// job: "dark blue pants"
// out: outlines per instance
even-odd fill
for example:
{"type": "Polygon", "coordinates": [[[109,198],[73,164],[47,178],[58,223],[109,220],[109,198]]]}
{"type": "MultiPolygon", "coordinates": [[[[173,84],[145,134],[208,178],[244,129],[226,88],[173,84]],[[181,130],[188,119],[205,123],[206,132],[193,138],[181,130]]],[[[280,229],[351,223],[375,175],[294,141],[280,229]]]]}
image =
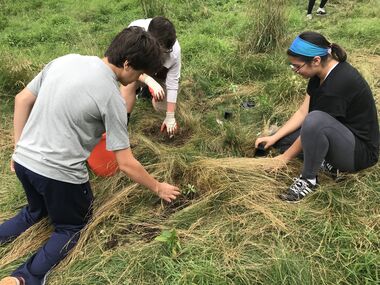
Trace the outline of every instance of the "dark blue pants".
{"type": "Polygon", "coordinates": [[[21,182],[25,191],[28,203],[16,216],[0,225],[0,243],[8,242],[15,238],[44,217],[48,216],[54,227],[54,231],[45,245],[41,248],[12,274],[14,276],[20,276],[24,278],[27,285],[41,285],[47,273],[59,262],[63,259],[76,243],[79,237],[79,232],[86,224],[91,214],[91,208],[93,197],[89,182],[82,184],[73,184],[59,181],[42,176],[33,172],[19,164],[15,163],[15,169],[18,178],[21,182]]]}

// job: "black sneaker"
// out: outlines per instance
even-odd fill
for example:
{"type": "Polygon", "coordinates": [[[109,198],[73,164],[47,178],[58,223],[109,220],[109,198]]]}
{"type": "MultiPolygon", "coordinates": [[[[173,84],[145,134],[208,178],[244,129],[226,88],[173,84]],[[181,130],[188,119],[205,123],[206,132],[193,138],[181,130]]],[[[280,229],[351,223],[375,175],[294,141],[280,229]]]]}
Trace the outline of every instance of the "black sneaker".
{"type": "Polygon", "coordinates": [[[324,159],[320,167],[320,171],[330,177],[336,181],[339,181],[341,178],[342,180],[339,169],[336,168],[331,164],[325,160],[324,159]]]}
{"type": "Polygon", "coordinates": [[[314,192],[317,188],[318,187],[318,183],[314,185],[306,179],[305,179],[301,177],[300,177],[292,179],[294,180],[293,184],[289,187],[287,192],[285,193],[279,194],[279,198],[282,200],[292,203],[294,203],[298,202],[302,199],[309,194],[314,192]]]}

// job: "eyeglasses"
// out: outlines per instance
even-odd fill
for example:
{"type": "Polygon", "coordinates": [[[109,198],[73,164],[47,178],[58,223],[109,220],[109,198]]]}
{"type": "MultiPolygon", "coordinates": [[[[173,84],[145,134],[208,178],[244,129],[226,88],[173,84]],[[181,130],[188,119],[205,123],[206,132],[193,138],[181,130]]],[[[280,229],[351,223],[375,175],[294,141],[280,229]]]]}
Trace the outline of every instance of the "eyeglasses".
{"type": "Polygon", "coordinates": [[[306,65],[306,61],[305,63],[301,65],[297,65],[289,64],[289,65],[292,70],[293,71],[297,73],[299,72],[301,68],[302,68],[306,65]]]}

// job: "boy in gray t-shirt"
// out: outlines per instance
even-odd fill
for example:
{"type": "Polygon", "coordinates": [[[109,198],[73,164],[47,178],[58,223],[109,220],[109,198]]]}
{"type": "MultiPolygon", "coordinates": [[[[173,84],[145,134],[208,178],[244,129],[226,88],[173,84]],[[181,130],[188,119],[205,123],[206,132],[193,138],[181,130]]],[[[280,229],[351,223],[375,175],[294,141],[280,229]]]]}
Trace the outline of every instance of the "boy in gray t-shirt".
{"type": "Polygon", "coordinates": [[[7,284],[35,285],[43,284],[47,272],[67,255],[68,251],[74,246],[79,237],[78,232],[84,227],[90,216],[93,197],[89,183],[86,161],[90,153],[101,137],[103,133],[107,132],[107,149],[115,153],[119,168],[133,180],[147,187],[163,199],[169,202],[179,195],[178,188],[169,184],[159,182],[149,175],[139,162],[135,159],[130,149],[127,128],[127,116],[125,102],[119,91],[119,82],[124,85],[134,81],[143,73],[157,70],[162,64],[160,47],[156,40],[140,28],[132,27],[124,30],[116,36],[102,59],[94,56],[68,55],[52,60],[16,97],[15,103],[14,126],[15,149],[11,166],[15,171],[24,188],[29,204],[22,209],[18,215],[0,225],[0,243],[9,242],[45,216],[50,218],[55,230],[47,243],[12,274],[0,281],[0,285],[7,284]]]}

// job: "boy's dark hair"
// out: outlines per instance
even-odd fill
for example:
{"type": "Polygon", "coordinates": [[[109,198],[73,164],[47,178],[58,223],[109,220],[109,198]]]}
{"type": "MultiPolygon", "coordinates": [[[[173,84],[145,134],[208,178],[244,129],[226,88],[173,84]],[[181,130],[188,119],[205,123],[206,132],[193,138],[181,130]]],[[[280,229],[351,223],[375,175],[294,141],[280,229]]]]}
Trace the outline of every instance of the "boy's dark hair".
{"type": "MultiPolygon", "coordinates": [[[[323,48],[331,48],[331,54],[333,58],[340,62],[342,62],[346,61],[347,57],[345,50],[338,45],[334,43],[330,43],[324,36],[319,33],[310,31],[300,33],[299,37],[304,40],[311,43],[323,48]]],[[[295,57],[305,62],[310,62],[312,61],[314,57],[309,57],[305,56],[295,53],[288,49],[287,54],[287,55],[295,57]]],[[[321,56],[321,59],[322,63],[326,61],[329,55],[328,54],[324,56],[321,56]]]]}
{"type": "Polygon", "coordinates": [[[161,45],[163,49],[169,50],[174,46],[176,39],[176,31],[174,26],[171,21],[164,17],[158,16],[159,17],[154,17],[151,21],[148,27],[148,32],[155,38],[156,38],[161,45]]]}
{"type": "Polygon", "coordinates": [[[155,73],[163,65],[162,52],[160,45],[156,39],[147,32],[145,32],[141,27],[129,27],[120,32],[113,40],[104,55],[110,63],[118,67],[123,67],[126,60],[128,61],[128,65],[137,70],[141,70],[149,74],[155,73]]]}

